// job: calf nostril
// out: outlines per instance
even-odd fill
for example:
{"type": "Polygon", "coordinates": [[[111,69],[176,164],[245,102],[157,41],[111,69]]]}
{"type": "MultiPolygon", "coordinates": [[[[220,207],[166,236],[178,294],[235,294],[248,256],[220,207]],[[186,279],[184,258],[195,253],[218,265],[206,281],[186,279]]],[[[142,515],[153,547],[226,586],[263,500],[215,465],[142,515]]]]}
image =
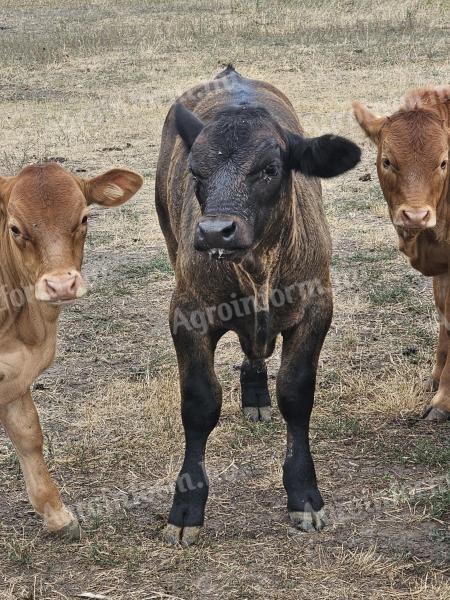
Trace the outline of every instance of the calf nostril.
{"type": "Polygon", "coordinates": [[[46,282],[47,288],[53,292],[56,292],[56,288],[55,287],[50,280],[46,280],[46,282]]]}
{"type": "Polygon", "coordinates": [[[72,276],[71,278],[59,280],[52,280],[46,279],[45,281],[48,293],[53,298],[68,296],[74,296],[76,293],[78,285],[78,281],[76,276],[72,276]]]}
{"type": "Polygon", "coordinates": [[[226,240],[230,240],[234,235],[236,231],[236,224],[237,223],[233,222],[231,224],[225,227],[222,231],[223,238],[226,240]]]}
{"type": "Polygon", "coordinates": [[[402,215],[405,222],[418,223],[425,223],[429,220],[430,216],[430,210],[424,211],[413,211],[403,210],[402,215]]]}

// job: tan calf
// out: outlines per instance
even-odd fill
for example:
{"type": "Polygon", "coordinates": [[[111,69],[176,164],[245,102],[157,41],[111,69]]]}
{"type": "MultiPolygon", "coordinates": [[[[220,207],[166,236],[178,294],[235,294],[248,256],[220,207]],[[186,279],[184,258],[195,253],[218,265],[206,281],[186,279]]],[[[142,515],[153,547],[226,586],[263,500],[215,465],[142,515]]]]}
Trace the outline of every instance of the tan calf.
{"type": "Polygon", "coordinates": [[[380,184],[388,204],[391,219],[399,237],[399,249],[408,256],[412,266],[427,276],[434,276],[435,302],[441,317],[441,322],[436,363],[433,371],[431,386],[437,392],[425,417],[430,420],[446,420],[450,415],[450,361],[448,357],[450,330],[450,301],[449,284],[450,229],[449,150],[450,128],[450,86],[423,88],[408,93],[400,109],[389,117],[378,117],[357,101],[353,104],[355,117],[362,128],[378,147],[377,167],[380,184]]]}
{"type": "Polygon", "coordinates": [[[80,534],[79,524],[69,509],[64,506],[57,487],[50,476],[42,454],[42,434],[37,412],[30,393],[30,385],[54,360],[58,319],[62,305],[85,296],[87,289],[81,270],[90,203],[109,207],[119,206],[129,200],[142,184],[142,177],[128,170],[115,169],[93,179],[83,180],[72,175],[55,163],[28,166],[18,176],[0,179],[0,420],[16,449],[22,468],[30,501],[37,512],[42,516],[49,531],[61,533],[71,538],[78,538],[80,534]]]}

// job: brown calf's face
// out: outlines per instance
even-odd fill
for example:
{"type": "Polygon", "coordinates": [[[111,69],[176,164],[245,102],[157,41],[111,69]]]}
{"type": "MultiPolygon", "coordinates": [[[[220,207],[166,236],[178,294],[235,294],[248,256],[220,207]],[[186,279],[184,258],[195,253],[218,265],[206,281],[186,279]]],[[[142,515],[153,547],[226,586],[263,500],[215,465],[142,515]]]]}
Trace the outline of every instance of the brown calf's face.
{"type": "Polygon", "coordinates": [[[227,107],[206,125],[179,103],[175,108],[175,120],[177,129],[189,152],[189,165],[202,215],[198,223],[195,238],[195,247],[198,251],[209,252],[212,257],[239,262],[248,251],[258,245],[278,203],[291,171],[296,170],[308,175],[320,177],[333,177],[351,169],[360,159],[360,149],[350,141],[338,136],[326,135],[316,138],[307,138],[283,129],[264,107],[244,103],[227,107]]]}
{"type": "Polygon", "coordinates": [[[437,221],[437,207],[446,195],[448,187],[449,131],[445,123],[431,111],[419,109],[397,112],[391,117],[377,117],[361,104],[356,102],[353,104],[355,117],[362,128],[378,147],[377,167],[380,184],[388,205],[392,222],[398,230],[421,230],[435,226],[437,221]]]}
{"type": "Polygon", "coordinates": [[[121,169],[115,169],[95,178],[85,180],[75,177],[54,162],[49,164],[28,166],[19,175],[9,178],[0,178],[0,216],[3,212],[4,229],[0,235],[9,237],[10,246],[15,257],[14,264],[19,265],[21,278],[35,287],[35,295],[37,300],[54,304],[60,304],[78,299],[86,294],[87,286],[81,274],[81,270],[90,204],[94,203],[107,207],[119,206],[129,200],[142,185],[142,178],[135,173],[121,169]]]}

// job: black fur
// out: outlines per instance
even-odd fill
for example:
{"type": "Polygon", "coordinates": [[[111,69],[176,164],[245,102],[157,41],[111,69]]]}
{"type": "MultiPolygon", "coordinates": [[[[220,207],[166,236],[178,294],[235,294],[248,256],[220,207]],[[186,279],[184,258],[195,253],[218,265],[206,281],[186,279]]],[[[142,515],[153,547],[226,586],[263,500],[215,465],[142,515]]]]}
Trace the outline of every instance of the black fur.
{"type": "Polygon", "coordinates": [[[288,164],[289,168],[299,171],[305,175],[326,178],[334,177],[340,175],[355,166],[360,161],[361,155],[361,151],[359,147],[348,139],[342,137],[329,134],[314,138],[306,138],[290,132],[287,135],[289,145],[288,158],[288,164]]]}
{"type": "Polygon", "coordinates": [[[181,103],[177,103],[174,108],[175,114],[175,123],[178,132],[189,151],[204,126],[202,122],[190,111],[184,107],[181,103]]]}
{"type": "Polygon", "coordinates": [[[268,386],[267,368],[264,361],[250,361],[246,358],[241,367],[241,373],[240,377],[242,400],[242,407],[266,407],[271,405],[271,401],[268,386]]]}

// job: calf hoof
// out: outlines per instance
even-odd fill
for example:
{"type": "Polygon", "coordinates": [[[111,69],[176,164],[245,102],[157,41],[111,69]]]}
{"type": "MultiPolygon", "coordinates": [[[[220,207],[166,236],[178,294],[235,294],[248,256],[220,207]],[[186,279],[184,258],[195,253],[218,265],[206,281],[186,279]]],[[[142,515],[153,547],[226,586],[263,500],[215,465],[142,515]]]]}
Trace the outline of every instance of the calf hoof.
{"type": "Polygon", "coordinates": [[[272,414],[272,410],[270,406],[266,406],[264,407],[259,407],[259,417],[260,421],[265,422],[271,421],[272,414]]]}
{"type": "Polygon", "coordinates": [[[295,511],[289,512],[290,520],[297,529],[307,532],[320,531],[327,525],[324,508],[323,508],[318,511],[295,511]]]}
{"type": "Polygon", "coordinates": [[[173,546],[179,545],[186,547],[197,544],[198,543],[200,534],[202,527],[198,526],[192,527],[179,527],[169,523],[165,528],[163,532],[163,538],[166,543],[173,546]]]}
{"type": "Polygon", "coordinates": [[[270,406],[258,407],[247,407],[242,408],[244,415],[249,421],[256,422],[260,421],[265,422],[271,421],[271,415],[272,411],[270,406]]]}
{"type": "Polygon", "coordinates": [[[423,388],[425,392],[437,392],[439,388],[439,381],[433,378],[434,377],[428,377],[430,378],[426,378],[423,382],[423,388]]]}
{"type": "Polygon", "coordinates": [[[264,360],[256,360],[250,361],[246,358],[242,364],[240,380],[241,384],[242,406],[243,413],[247,419],[254,422],[261,421],[271,421],[271,401],[268,386],[267,368],[264,360]]]}
{"type": "Polygon", "coordinates": [[[433,406],[429,406],[423,415],[423,419],[427,421],[436,422],[445,422],[450,419],[450,413],[442,409],[433,406]]]}
{"type": "Polygon", "coordinates": [[[56,536],[64,539],[70,541],[79,541],[81,538],[81,528],[78,520],[74,518],[73,520],[62,528],[56,531],[52,532],[56,536]]]}

